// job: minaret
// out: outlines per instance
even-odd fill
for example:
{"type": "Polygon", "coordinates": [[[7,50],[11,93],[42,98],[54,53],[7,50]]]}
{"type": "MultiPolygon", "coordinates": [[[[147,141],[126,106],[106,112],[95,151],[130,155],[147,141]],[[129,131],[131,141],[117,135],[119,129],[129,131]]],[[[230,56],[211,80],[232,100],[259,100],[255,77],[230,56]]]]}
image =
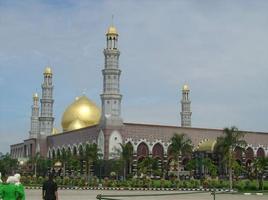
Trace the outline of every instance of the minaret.
{"type": "Polygon", "coordinates": [[[185,84],[182,89],[182,93],[181,108],[181,127],[191,127],[191,114],[192,116],[191,107],[191,103],[189,95],[190,91],[189,86],[185,84]]]}
{"type": "Polygon", "coordinates": [[[110,26],[106,34],[106,40],[107,44],[104,50],[105,61],[104,68],[102,71],[103,77],[103,93],[99,96],[101,96],[102,105],[102,109],[101,126],[121,126],[123,123],[121,117],[121,102],[122,96],[120,93],[120,77],[121,71],[119,68],[119,58],[120,52],[118,49],[118,34],[116,29],[114,26],[110,26]]]}
{"type": "Polygon", "coordinates": [[[33,105],[31,106],[32,110],[31,117],[31,128],[29,134],[30,132],[30,138],[37,138],[39,133],[39,98],[37,93],[36,92],[33,96],[33,105]]]}
{"type": "Polygon", "coordinates": [[[44,81],[42,85],[42,99],[40,100],[41,104],[41,114],[39,118],[40,126],[40,134],[43,135],[50,135],[52,131],[53,127],[54,118],[53,115],[53,102],[54,102],[53,98],[53,94],[52,75],[52,71],[50,67],[47,67],[44,72],[44,81]]]}

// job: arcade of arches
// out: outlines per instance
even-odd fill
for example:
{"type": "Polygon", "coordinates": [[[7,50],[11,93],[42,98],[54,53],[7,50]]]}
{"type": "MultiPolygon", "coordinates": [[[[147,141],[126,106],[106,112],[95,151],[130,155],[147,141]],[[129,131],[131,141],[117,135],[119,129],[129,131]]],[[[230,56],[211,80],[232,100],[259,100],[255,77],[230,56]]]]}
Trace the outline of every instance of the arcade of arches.
{"type": "MultiPolygon", "coordinates": [[[[145,142],[141,142],[135,146],[131,142],[126,143],[133,149],[133,154],[129,164],[127,168],[127,173],[132,173],[136,174],[138,171],[137,167],[140,162],[144,159],[148,157],[152,158],[157,161],[160,168],[162,172],[167,172],[172,169],[171,164],[174,159],[170,153],[169,148],[165,148],[164,145],[159,142],[151,146],[145,142]]],[[[234,150],[234,155],[237,162],[242,165],[242,164],[249,168],[256,157],[265,157],[266,155],[265,151],[262,147],[256,148],[249,146],[243,151],[237,147],[234,150]]],[[[72,146],[55,149],[49,150],[49,154],[48,157],[55,160],[60,159],[62,155],[68,156],[72,155],[81,158],[79,165],[82,172],[83,164],[83,157],[85,149],[87,144],[81,144],[77,146],[72,146]]],[[[179,159],[179,168],[176,170],[184,171],[187,164],[190,159],[194,157],[205,158],[210,158],[216,164],[218,164],[218,160],[217,156],[213,152],[205,151],[201,151],[195,150],[192,155],[182,155],[179,159]]],[[[204,169],[196,169],[196,173],[200,173],[201,174],[205,173],[204,169]]],[[[93,170],[93,166],[92,168],[91,172],[93,170]]]]}

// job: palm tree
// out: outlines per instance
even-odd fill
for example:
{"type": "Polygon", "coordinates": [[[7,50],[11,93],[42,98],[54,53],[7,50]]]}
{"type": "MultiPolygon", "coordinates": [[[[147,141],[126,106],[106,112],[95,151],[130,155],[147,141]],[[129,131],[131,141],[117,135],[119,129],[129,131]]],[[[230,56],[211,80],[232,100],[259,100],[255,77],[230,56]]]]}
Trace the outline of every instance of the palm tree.
{"type": "Polygon", "coordinates": [[[91,164],[98,160],[99,156],[98,151],[97,144],[93,143],[95,144],[87,144],[85,150],[84,154],[84,158],[86,162],[86,174],[88,178],[90,172],[91,164]]]}
{"type": "Polygon", "coordinates": [[[121,144],[120,142],[121,150],[121,157],[120,155],[122,162],[123,160],[123,166],[124,170],[123,175],[125,181],[126,178],[126,169],[130,166],[132,159],[133,152],[133,148],[131,144],[129,143],[125,144],[121,144]]]}
{"type": "Polygon", "coordinates": [[[10,154],[6,153],[8,154],[2,155],[0,155],[0,172],[1,172],[3,176],[5,176],[9,174],[13,174],[15,170],[19,169],[18,168],[18,165],[19,163],[17,159],[13,159],[10,154]]]}
{"type": "Polygon", "coordinates": [[[141,173],[149,175],[147,174],[151,173],[151,175],[159,170],[158,160],[154,158],[150,157],[145,157],[142,161],[138,163],[138,168],[141,173]]]}
{"type": "Polygon", "coordinates": [[[187,137],[184,133],[180,134],[175,133],[171,139],[170,152],[171,155],[174,159],[177,164],[177,169],[179,172],[179,164],[181,156],[183,155],[192,153],[193,146],[192,143],[191,139],[187,137]]]}
{"type": "Polygon", "coordinates": [[[67,175],[66,174],[66,163],[68,158],[67,153],[65,149],[66,148],[63,148],[59,157],[61,162],[62,162],[63,166],[63,176],[67,175]]]}
{"type": "Polygon", "coordinates": [[[268,158],[263,157],[259,157],[261,158],[257,158],[253,163],[253,166],[255,170],[257,178],[259,182],[259,190],[263,190],[263,176],[265,172],[267,167],[268,167],[268,158]]]}
{"type": "Polygon", "coordinates": [[[223,132],[223,136],[218,137],[217,139],[216,148],[215,146],[216,151],[220,153],[223,157],[223,161],[227,163],[227,165],[229,176],[229,189],[232,190],[233,185],[232,181],[233,173],[233,169],[235,158],[234,160],[234,155],[233,150],[234,152],[235,147],[239,147],[239,148],[243,149],[246,145],[247,144],[245,140],[243,140],[245,133],[244,133],[240,131],[234,126],[230,127],[232,128],[224,128],[223,132]]]}
{"type": "Polygon", "coordinates": [[[38,152],[32,157],[31,158],[29,161],[34,167],[34,175],[36,178],[37,174],[37,165],[39,162],[41,157],[39,152],[38,152]]]}

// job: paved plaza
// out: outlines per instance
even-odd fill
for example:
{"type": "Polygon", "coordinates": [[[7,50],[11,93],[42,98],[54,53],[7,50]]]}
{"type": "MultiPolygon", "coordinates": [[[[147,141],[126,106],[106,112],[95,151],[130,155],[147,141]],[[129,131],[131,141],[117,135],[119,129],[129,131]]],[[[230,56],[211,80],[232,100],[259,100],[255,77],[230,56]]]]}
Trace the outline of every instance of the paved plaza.
{"type": "MultiPolygon", "coordinates": [[[[111,191],[89,190],[59,190],[59,200],[72,200],[76,199],[81,200],[95,200],[97,195],[99,194],[114,195],[123,194],[121,195],[138,194],[168,194],[173,193],[175,192],[162,191],[164,192],[156,191],[111,191]]],[[[201,193],[196,194],[187,194],[167,196],[139,197],[125,197],[117,198],[115,199],[137,200],[163,200],[161,199],[168,200],[173,200],[177,199],[186,200],[213,200],[213,196],[210,195],[210,193],[201,193]]],[[[216,196],[216,200],[241,200],[239,199],[248,200],[267,200],[267,195],[260,196],[258,195],[238,195],[224,194],[220,194],[216,196]]],[[[26,199],[29,200],[41,200],[41,190],[26,190],[26,199]]]]}

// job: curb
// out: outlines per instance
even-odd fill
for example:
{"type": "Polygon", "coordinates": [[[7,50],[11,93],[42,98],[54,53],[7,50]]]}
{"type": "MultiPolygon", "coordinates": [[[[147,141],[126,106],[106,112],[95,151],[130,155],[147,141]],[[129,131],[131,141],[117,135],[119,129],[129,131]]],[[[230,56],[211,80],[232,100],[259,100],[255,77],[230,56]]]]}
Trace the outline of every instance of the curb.
{"type": "MultiPolygon", "coordinates": [[[[138,188],[132,187],[134,188],[126,187],[77,187],[77,186],[61,187],[60,185],[59,189],[62,190],[114,190],[119,191],[117,190],[134,191],[199,191],[210,192],[215,191],[211,188],[138,188]]],[[[28,189],[32,190],[37,189],[35,190],[42,189],[42,187],[40,186],[25,186],[25,189],[28,189]]],[[[215,189],[216,192],[229,192],[229,190],[221,189],[215,189]]],[[[250,195],[252,193],[243,193],[246,195],[250,195]]],[[[261,193],[255,193],[258,195],[264,195],[261,193]]],[[[235,191],[230,191],[233,192],[237,192],[235,191]]]]}

